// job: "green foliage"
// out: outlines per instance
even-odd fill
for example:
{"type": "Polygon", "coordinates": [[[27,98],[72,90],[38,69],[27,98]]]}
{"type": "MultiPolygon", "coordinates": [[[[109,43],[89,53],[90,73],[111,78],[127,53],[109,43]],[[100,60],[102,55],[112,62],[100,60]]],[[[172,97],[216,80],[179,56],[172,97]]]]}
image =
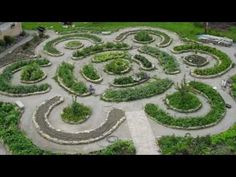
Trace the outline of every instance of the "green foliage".
{"type": "Polygon", "coordinates": [[[114,79],[113,84],[117,85],[121,85],[134,84],[138,83],[144,80],[147,80],[148,78],[147,74],[143,72],[139,72],[141,73],[137,73],[132,76],[127,76],[116,78],[114,79]]]}
{"type": "Polygon", "coordinates": [[[46,44],[44,47],[44,50],[51,54],[60,54],[61,52],[57,50],[57,49],[53,46],[57,43],[61,42],[65,40],[69,40],[77,37],[78,38],[85,38],[90,39],[96,42],[101,42],[101,39],[98,37],[94,35],[90,34],[80,33],[76,33],[78,34],[73,34],[65,35],[61,37],[59,37],[48,42],[46,44]]]}
{"type": "Polygon", "coordinates": [[[18,108],[14,105],[13,104],[0,102],[0,137],[3,141],[8,147],[11,152],[16,155],[44,155],[51,154],[47,151],[45,151],[40,149],[31,142],[31,140],[26,137],[24,133],[19,130],[18,125],[19,120],[21,114],[18,108]]]}
{"type": "Polygon", "coordinates": [[[152,64],[147,58],[142,55],[137,55],[137,53],[134,57],[135,59],[141,62],[144,67],[148,69],[151,68],[152,68],[152,64]]]}
{"type": "Polygon", "coordinates": [[[73,103],[69,106],[64,108],[63,111],[62,115],[61,115],[63,120],[66,122],[73,123],[80,123],[87,119],[91,114],[92,113],[91,108],[88,107],[75,101],[73,101],[73,103]]]}
{"type": "Polygon", "coordinates": [[[11,79],[13,74],[18,70],[29,64],[36,63],[41,66],[41,65],[45,65],[49,64],[49,61],[45,59],[38,59],[36,60],[25,60],[14,63],[9,66],[8,66],[5,68],[0,76],[0,91],[1,91],[14,94],[22,94],[38,92],[47,90],[50,86],[48,84],[32,85],[12,85],[10,82],[11,79]]]}
{"type": "Polygon", "coordinates": [[[214,135],[194,138],[190,136],[183,137],[169,136],[165,136],[161,137],[158,143],[160,147],[163,154],[170,155],[184,154],[195,155],[231,155],[236,154],[236,125],[233,125],[232,127],[224,132],[214,135]]]}
{"type": "Polygon", "coordinates": [[[89,65],[84,65],[82,69],[83,74],[88,78],[92,80],[97,80],[101,78],[99,75],[97,71],[92,64],[87,64],[89,65]]]}
{"type": "Polygon", "coordinates": [[[189,84],[192,88],[199,91],[207,96],[211,105],[211,110],[207,115],[198,117],[197,117],[175,118],[164,111],[154,104],[146,104],[145,108],[145,112],[155,120],[165,125],[182,127],[183,128],[188,128],[200,126],[206,126],[210,124],[214,123],[222,119],[226,111],[225,104],[224,100],[223,99],[219,93],[210,86],[206,84],[199,82],[195,81],[191,81],[189,84]]]}
{"type": "Polygon", "coordinates": [[[60,78],[65,86],[69,88],[73,91],[77,93],[79,95],[81,95],[88,92],[88,89],[86,85],[82,82],[77,80],[74,75],[73,73],[74,69],[74,66],[68,63],[63,62],[59,67],[57,71],[57,76],[60,77],[60,78]]]}
{"type": "Polygon", "coordinates": [[[110,145],[104,149],[96,152],[90,153],[93,155],[135,155],[136,151],[134,145],[131,141],[130,141],[119,140],[114,143],[110,145]]]}
{"type": "Polygon", "coordinates": [[[126,43],[116,42],[118,43],[108,42],[104,44],[98,44],[84,48],[81,50],[79,50],[73,53],[73,57],[84,57],[97,53],[103,52],[109,50],[125,50],[129,49],[129,47],[126,43]]]}
{"type": "Polygon", "coordinates": [[[121,74],[125,72],[123,71],[128,71],[126,70],[130,68],[130,64],[128,60],[120,59],[115,59],[117,60],[113,60],[109,63],[105,65],[105,71],[108,72],[115,74],[121,74]]]}
{"type": "Polygon", "coordinates": [[[138,32],[137,32],[135,36],[134,35],[135,40],[143,42],[151,41],[153,39],[149,34],[148,32],[144,31],[140,31],[138,32]]]}
{"type": "Polygon", "coordinates": [[[33,64],[26,65],[22,70],[21,76],[21,80],[28,81],[35,81],[40,79],[44,76],[44,72],[40,69],[40,66],[36,63],[31,63],[33,64]]]}
{"type": "Polygon", "coordinates": [[[236,98],[236,75],[233,75],[231,78],[232,82],[231,89],[231,93],[234,98],[236,98]]]}
{"type": "Polygon", "coordinates": [[[192,51],[207,52],[217,57],[220,61],[218,64],[213,66],[213,67],[201,69],[195,69],[194,72],[195,74],[200,75],[206,76],[211,75],[219,74],[219,73],[223,72],[229,68],[232,63],[232,62],[229,56],[223,52],[219,50],[218,49],[203,45],[197,44],[185,44],[187,45],[182,45],[174,47],[175,52],[176,51],[183,52],[192,51]]]}
{"type": "Polygon", "coordinates": [[[65,46],[69,48],[72,48],[81,46],[83,44],[79,41],[71,41],[65,44],[65,46]]]}
{"type": "Polygon", "coordinates": [[[109,52],[104,52],[96,54],[93,59],[92,62],[93,62],[97,63],[104,62],[115,59],[120,58],[128,58],[128,57],[127,53],[126,53],[122,51],[107,51],[109,52]]]}
{"type": "Polygon", "coordinates": [[[106,90],[102,97],[102,99],[106,101],[116,102],[120,102],[131,101],[146,98],[160,94],[164,92],[171,86],[172,82],[171,80],[165,79],[160,79],[155,78],[151,79],[148,82],[141,85],[130,88],[118,89],[110,89],[106,90]]]}
{"type": "Polygon", "coordinates": [[[140,51],[143,53],[150,55],[158,59],[160,64],[163,68],[165,71],[165,72],[169,73],[173,72],[180,71],[179,66],[174,56],[172,56],[165,52],[160,50],[157,48],[149,46],[145,46],[141,47],[140,51]]]}
{"type": "Polygon", "coordinates": [[[170,95],[169,94],[166,98],[168,99],[170,105],[175,108],[182,110],[189,110],[194,109],[200,106],[201,104],[200,100],[193,94],[189,92],[186,92],[182,93],[179,91],[178,91],[174,93],[170,95]]]}

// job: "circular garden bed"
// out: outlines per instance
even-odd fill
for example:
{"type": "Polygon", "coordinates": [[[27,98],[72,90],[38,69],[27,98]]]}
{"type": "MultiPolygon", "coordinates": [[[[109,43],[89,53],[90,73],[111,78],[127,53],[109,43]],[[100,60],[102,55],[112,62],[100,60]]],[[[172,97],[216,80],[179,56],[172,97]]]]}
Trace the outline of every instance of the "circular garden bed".
{"type": "Polygon", "coordinates": [[[83,47],[83,44],[79,41],[70,41],[66,43],[64,47],[67,49],[73,49],[71,50],[75,49],[78,49],[83,47]]]}
{"type": "Polygon", "coordinates": [[[130,72],[131,67],[130,62],[128,60],[124,59],[116,59],[105,65],[105,67],[104,71],[108,73],[109,74],[123,74],[128,72],[129,70],[130,72]]]}
{"type": "Polygon", "coordinates": [[[170,95],[167,95],[165,101],[166,104],[169,108],[179,112],[186,112],[184,113],[192,112],[196,111],[201,108],[202,105],[199,99],[193,93],[189,92],[184,92],[178,91],[170,95]]]}
{"type": "Polygon", "coordinates": [[[67,123],[74,124],[78,124],[83,122],[87,120],[91,114],[92,113],[91,108],[88,107],[75,101],[73,101],[73,103],[69,106],[64,108],[63,111],[61,115],[63,121],[67,123]]]}
{"type": "Polygon", "coordinates": [[[193,54],[195,55],[190,55],[185,57],[184,60],[184,61],[187,65],[192,66],[201,67],[207,65],[209,62],[206,58],[199,55],[193,54]]]}
{"type": "Polygon", "coordinates": [[[143,44],[148,44],[154,41],[155,40],[148,32],[144,31],[140,31],[136,33],[133,40],[135,42],[143,44]]]}

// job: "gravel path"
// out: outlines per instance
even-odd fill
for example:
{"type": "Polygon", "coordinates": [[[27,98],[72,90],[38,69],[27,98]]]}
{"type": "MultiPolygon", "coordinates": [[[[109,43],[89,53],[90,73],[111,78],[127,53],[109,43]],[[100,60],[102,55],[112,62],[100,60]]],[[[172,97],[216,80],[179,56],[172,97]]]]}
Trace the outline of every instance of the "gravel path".
{"type": "MultiPolygon", "coordinates": [[[[46,42],[58,36],[57,34],[51,31],[48,31],[49,38],[36,47],[35,53],[47,58],[51,61],[52,66],[43,68],[48,77],[40,83],[48,83],[52,86],[52,90],[48,93],[45,94],[19,98],[13,97],[9,97],[1,95],[0,101],[13,102],[20,100],[25,106],[25,110],[22,116],[20,126],[34,143],[40,147],[49,150],[57,152],[65,152],[69,153],[82,152],[86,153],[92,151],[101,149],[109,144],[105,139],[86,145],[60,145],[49,141],[40,136],[37,132],[32,122],[32,116],[37,106],[44,101],[57,95],[61,95],[65,100],[63,103],[54,108],[49,117],[49,121],[52,126],[58,129],[71,133],[95,128],[105,120],[108,112],[115,108],[120,109],[126,112],[130,112],[135,113],[136,111],[143,112],[146,103],[153,103],[157,104],[162,108],[166,110],[163,100],[166,94],[170,94],[175,91],[174,87],[171,88],[164,93],[150,98],[130,102],[120,103],[110,103],[101,101],[99,96],[109,87],[109,85],[115,77],[107,74],[103,72],[103,67],[105,63],[100,63],[94,65],[103,78],[103,82],[100,84],[92,84],[84,80],[80,73],[82,66],[90,62],[92,57],[90,56],[78,61],[71,60],[71,57],[73,50],[64,49],[64,45],[67,41],[62,42],[55,46],[66,54],[60,57],[52,57],[43,53],[43,47],[46,42]],[[70,125],[63,122],[60,117],[60,113],[64,107],[71,103],[71,95],[58,85],[53,78],[55,75],[57,67],[64,61],[75,64],[75,76],[80,80],[86,82],[87,86],[92,85],[96,88],[96,95],[85,97],[78,97],[78,101],[92,108],[94,113],[92,115],[87,121],[80,125],[70,125]]],[[[181,73],[174,75],[167,75],[163,72],[162,67],[158,64],[158,60],[148,55],[142,54],[145,56],[155,65],[157,69],[153,71],[146,71],[151,76],[157,76],[161,78],[168,78],[172,80],[176,83],[181,81],[186,73],[186,80],[194,80],[203,82],[217,88],[218,92],[222,95],[226,103],[232,104],[232,108],[227,110],[226,116],[220,123],[213,127],[199,130],[193,130],[189,131],[185,130],[177,130],[165,127],[147,118],[151,128],[146,128],[153,132],[153,133],[156,138],[164,135],[170,135],[174,134],[183,136],[187,133],[191,133],[193,136],[219,133],[226,130],[236,122],[235,112],[236,108],[235,102],[228,93],[220,89],[220,84],[222,79],[226,79],[236,73],[236,68],[232,68],[229,72],[219,77],[210,79],[198,79],[194,78],[188,74],[194,67],[190,67],[183,63],[181,56],[185,56],[191,53],[175,55],[180,65],[181,73]]],[[[112,135],[118,136],[121,139],[131,139],[134,135],[134,131],[130,130],[130,126],[126,120],[112,135]]],[[[176,112],[169,110],[170,114],[175,114],[179,116],[205,115],[209,110],[210,106],[203,97],[199,96],[199,98],[203,104],[202,108],[198,112],[186,114],[176,112]]],[[[170,46],[160,49],[170,54],[171,54],[170,50],[176,45],[183,44],[177,34],[175,33],[160,29],[160,31],[166,32],[174,40],[170,46]]],[[[140,28],[125,28],[109,35],[99,35],[105,42],[114,41],[115,37],[122,32],[140,28]]],[[[234,55],[236,48],[236,44],[229,48],[219,46],[215,46],[209,45],[221,50],[229,55],[234,62],[236,62],[234,55]]],[[[123,41],[135,47],[128,52],[133,55],[138,53],[137,48],[143,45],[134,43],[131,35],[123,41]]],[[[124,75],[130,75],[139,71],[139,64],[133,63],[133,70],[129,73],[124,75]]],[[[19,73],[16,73],[13,78],[12,83],[19,84],[19,73]]],[[[93,43],[87,40],[79,40],[86,46],[94,45],[93,43]]],[[[210,64],[204,67],[209,67],[214,65],[217,62],[209,56],[210,64]]],[[[154,46],[158,40],[149,45],[154,46]]],[[[1,73],[4,68],[0,68],[1,73]]],[[[157,28],[148,28],[152,30],[157,28]]]]}

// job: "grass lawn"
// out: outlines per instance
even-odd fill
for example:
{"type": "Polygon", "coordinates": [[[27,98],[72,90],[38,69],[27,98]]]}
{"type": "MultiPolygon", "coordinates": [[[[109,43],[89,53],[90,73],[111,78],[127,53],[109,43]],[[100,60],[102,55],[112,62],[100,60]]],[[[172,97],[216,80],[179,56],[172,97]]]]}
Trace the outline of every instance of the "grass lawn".
{"type": "MultiPolygon", "coordinates": [[[[177,33],[182,37],[186,37],[192,39],[196,39],[196,35],[203,33],[204,33],[204,28],[198,25],[196,25],[192,22],[76,22],[74,23],[75,27],[75,28],[70,27],[68,28],[63,28],[63,27],[62,23],[56,22],[23,22],[23,28],[26,29],[35,29],[39,26],[42,26],[47,28],[48,29],[54,29],[55,31],[62,32],[81,29],[87,30],[98,31],[115,31],[121,28],[129,27],[142,26],[158,27],[172,31],[176,32],[177,33]]],[[[209,33],[212,34],[216,34],[220,36],[225,36],[234,39],[236,42],[236,27],[232,27],[225,31],[215,30],[210,30],[209,33]]]]}

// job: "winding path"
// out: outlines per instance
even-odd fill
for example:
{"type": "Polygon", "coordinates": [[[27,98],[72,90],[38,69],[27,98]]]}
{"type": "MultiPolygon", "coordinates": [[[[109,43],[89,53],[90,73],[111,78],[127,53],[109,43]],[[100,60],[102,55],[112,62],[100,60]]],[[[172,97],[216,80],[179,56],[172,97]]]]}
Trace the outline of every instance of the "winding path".
{"type": "MultiPolygon", "coordinates": [[[[168,75],[164,73],[162,67],[159,67],[158,60],[148,55],[142,54],[158,68],[152,71],[147,72],[151,77],[156,76],[163,78],[168,78],[172,80],[176,83],[181,81],[186,73],[186,79],[200,81],[217,88],[217,90],[224,99],[226,103],[231,104],[232,108],[227,110],[225,117],[222,121],[213,127],[199,130],[177,130],[160,125],[150,119],[147,119],[143,112],[145,104],[150,103],[158,104],[161,108],[166,109],[163,100],[166,94],[171,94],[176,90],[172,87],[163,94],[149,98],[130,102],[116,103],[110,103],[101,101],[99,96],[107,89],[115,77],[108,75],[103,72],[104,63],[94,65],[103,78],[102,84],[92,84],[96,90],[96,94],[88,97],[78,98],[78,101],[93,108],[93,114],[87,121],[80,125],[69,125],[64,123],[60,118],[60,113],[65,106],[71,103],[71,96],[61,87],[56,82],[53,78],[57,68],[63,61],[75,64],[75,75],[81,80],[89,84],[81,75],[79,71],[86,64],[90,63],[92,55],[78,61],[73,61],[71,58],[73,50],[64,49],[65,42],[61,42],[55,47],[64,52],[64,56],[56,57],[48,56],[43,51],[43,47],[47,41],[58,36],[55,32],[48,31],[49,39],[43,42],[36,48],[35,53],[49,59],[53,66],[43,69],[48,77],[39,83],[49,83],[52,87],[51,91],[45,94],[19,98],[15,97],[8,97],[1,94],[0,101],[13,102],[20,100],[26,107],[21,119],[20,126],[38,147],[57,152],[65,152],[69,153],[78,152],[88,152],[100,149],[108,145],[107,141],[104,139],[89,144],[69,145],[59,144],[49,141],[41,136],[36,129],[33,123],[32,118],[34,112],[39,105],[50,98],[60,95],[64,98],[64,102],[54,108],[48,116],[48,121],[55,129],[59,129],[68,133],[74,133],[96,128],[105,121],[107,114],[114,108],[123,110],[128,118],[111,134],[123,139],[130,139],[132,138],[137,149],[138,154],[158,154],[158,147],[154,146],[155,139],[161,136],[174,134],[182,136],[189,132],[194,136],[212,134],[218,133],[226,130],[236,122],[235,112],[236,108],[235,102],[228,93],[220,89],[220,84],[222,79],[226,79],[236,73],[236,68],[233,68],[225,74],[217,78],[205,79],[199,79],[192,77],[189,73],[193,68],[186,65],[181,57],[188,54],[181,54],[175,55],[180,65],[181,73],[174,75],[168,75]]],[[[138,29],[156,29],[158,28],[140,27],[135,28],[128,28],[122,29],[109,35],[98,35],[105,42],[111,42],[121,33],[126,31],[138,29]]],[[[157,29],[168,34],[173,39],[171,44],[167,47],[160,49],[171,54],[171,49],[177,45],[183,44],[177,34],[166,30],[157,29]]],[[[142,45],[133,42],[131,34],[123,41],[134,47],[128,52],[132,55],[139,54],[138,49],[142,45]]],[[[234,55],[236,48],[236,44],[229,48],[218,46],[213,46],[229,55],[232,61],[236,62],[234,55]]],[[[206,101],[200,97],[204,104],[202,108],[199,112],[186,114],[182,113],[175,113],[179,116],[190,116],[198,114],[205,114],[209,110],[209,106],[206,101]]],[[[139,72],[139,65],[133,62],[133,71],[127,75],[134,73],[139,72]]],[[[94,44],[90,41],[84,40],[80,40],[86,47],[94,44]]],[[[16,73],[11,81],[16,84],[20,73],[16,73]]],[[[215,62],[209,57],[210,64],[204,67],[212,66],[215,62]]],[[[150,46],[157,47],[154,41],[150,46]]],[[[175,114],[171,110],[170,113],[175,114]]],[[[5,68],[3,67],[0,72],[5,68]]],[[[58,136],[59,138],[64,136],[58,136]]]]}

